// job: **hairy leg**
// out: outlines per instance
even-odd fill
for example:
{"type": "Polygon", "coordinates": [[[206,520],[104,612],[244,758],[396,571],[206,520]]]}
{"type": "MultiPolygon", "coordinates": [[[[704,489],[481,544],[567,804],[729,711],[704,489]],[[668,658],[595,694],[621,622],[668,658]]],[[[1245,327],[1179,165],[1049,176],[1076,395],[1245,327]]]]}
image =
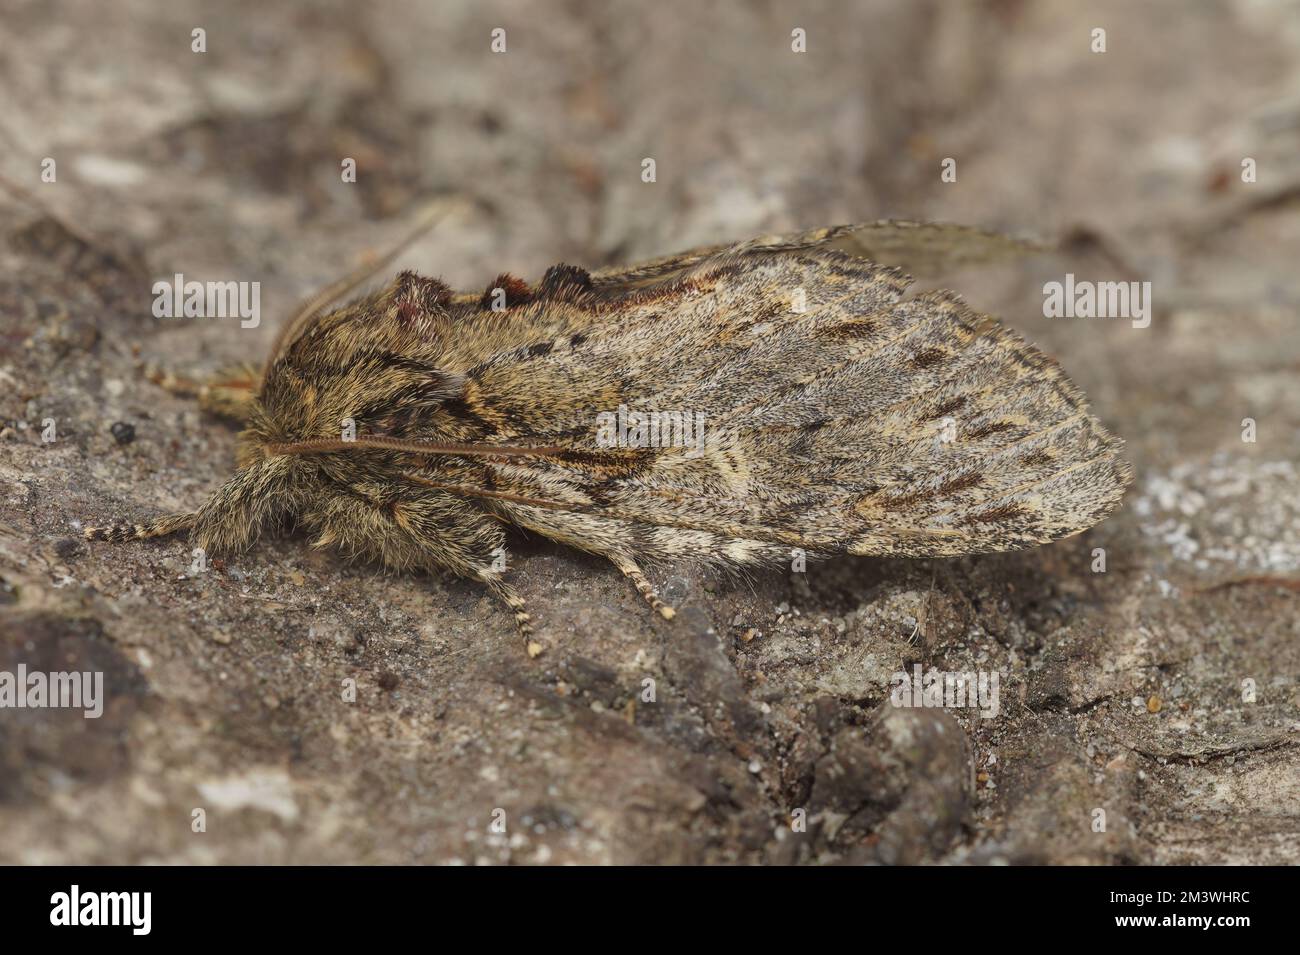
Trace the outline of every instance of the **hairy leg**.
{"type": "Polygon", "coordinates": [[[631,557],[617,553],[610,553],[606,555],[611,561],[634,585],[638,591],[654,611],[658,613],[666,620],[672,620],[675,616],[675,610],[662,602],[640,568],[631,557]]]}
{"type": "Polygon", "coordinates": [[[503,602],[513,613],[516,627],[524,641],[526,652],[530,658],[535,658],[543,652],[544,646],[533,638],[534,631],[524,600],[511,588],[498,577],[490,574],[478,573],[477,578],[487,586],[495,596],[503,602]]]}
{"type": "Polygon", "coordinates": [[[260,380],[260,371],[250,363],[241,363],[223,368],[201,380],[180,376],[166,370],[151,366],[145,368],[146,378],[163,389],[175,394],[197,397],[200,407],[204,410],[237,423],[243,423],[247,420],[250,405],[260,380]]]}
{"type": "Polygon", "coordinates": [[[295,512],[312,487],[291,474],[294,463],[290,458],[276,457],[238,469],[193,512],[167,515],[142,524],[120,523],[107,527],[88,527],[84,532],[86,539],[119,542],[147,539],[190,530],[195,543],[214,555],[245,551],[257,538],[265,526],[277,519],[295,512]]]}
{"type": "Polygon", "coordinates": [[[511,612],[529,657],[537,657],[544,649],[533,637],[533,627],[523,599],[504,581],[495,565],[505,539],[498,524],[476,508],[447,494],[431,494],[425,489],[411,489],[411,493],[394,493],[390,485],[352,485],[347,493],[335,493],[317,502],[302,515],[305,523],[319,531],[313,547],[335,547],[349,555],[374,559],[394,570],[443,570],[483,583],[511,612]]]}
{"type": "MultiPolygon", "coordinates": [[[[146,379],[174,394],[197,397],[201,408],[241,424],[247,420],[248,410],[257,386],[257,369],[247,363],[225,367],[204,381],[181,377],[153,366],[145,368],[146,379]]],[[[85,527],[85,539],[118,543],[161,537],[192,529],[198,518],[198,512],[165,515],[142,524],[120,523],[109,526],[85,527]]]]}
{"type": "MultiPolygon", "coordinates": [[[[540,524],[510,517],[506,519],[526,527],[532,527],[547,537],[609,558],[622,573],[629,578],[652,609],[669,621],[675,617],[675,610],[661,601],[639,567],[631,556],[622,551],[592,547],[590,539],[581,535],[573,534],[570,527],[560,524],[540,524]]],[[[478,488],[449,484],[435,484],[414,475],[407,478],[427,487],[434,487],[456,497],[475,498],[492,501],[505,499],[517,503],[528,503],[525,497],[478,488]]]]}
{"type": "Polygon", "coordinates": [[[85,539],[118,543],[165,536],[191,529],[195,525],[196,513],[178,513],[163,516],[143,524],[118,523],[110,526],[86,527],[83,532],[85,539]]]}

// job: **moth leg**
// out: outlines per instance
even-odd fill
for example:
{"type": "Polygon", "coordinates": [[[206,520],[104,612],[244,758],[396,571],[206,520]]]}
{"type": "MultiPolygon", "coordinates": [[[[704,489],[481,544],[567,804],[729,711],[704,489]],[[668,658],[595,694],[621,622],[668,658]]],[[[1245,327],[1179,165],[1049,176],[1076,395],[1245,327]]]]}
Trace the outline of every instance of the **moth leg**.
{"type": "Polygon", "coordinates": [[[475,575],[499,599],[512,611],[516,626],[524,642],[527,655],[531,658],[536,658],[543,652],[544,646],[533,638],[533,629],[530,616],[527,612],[525,602],[522,597],[491,571],[480,571],[475,575]]]}
{"type": "Polygon", "coordinates": [[[151,382],[174,394],[197,397],[200,407],[204,410],[237,423],[245,423],[248,418],[250,405],[260,381],[260,372],[250,363],[238,363],[221,369],[201,380],[182,376],[155,366],[146,366],[145,376],[151,382]]]}
{"type": "Polygon", "coordinates": [[[313,547],[333,546],[350,555],[371,557],[393,570],[440,570],[483,583],[511,612],[529,658],[542,654],[544,646],[533,637],[533,626],[522,597],[501,578],[501,570],[493,566],[505,543],[499,525],[480,511],[447,494],[432,493],[422,488],[399,488],[376,482],[350,484],[347,494],[334,494],[316,501],[316,506],[302,515],[304,522],[318,531],[313,547]]]}
{"type": "Polygon", "coordinates": [[[177,513],[160,517],[143,524],[118,523],[110,526],[96,527],[86,527],[83,532],[85,539],[117,543],[140,540],[164,536],[191,529],[195,522],[196,515],[192,513],[177,513]]]}
{"type": "Polygon", "coordinates": [[[247,549],[269,522],[278,517],[297,512],[305,489],[302,479],[295,477],[293,459],[278,455],[251,466],[239,468],[192,513],[172,513],[143,524],[118,523],[109,527],[89,527],[83,532],[86,539],[119,542],[147,539],[190,530],[193,543],[211,554],[240,552],[247,549]]]}
{"type": "Polygon", "coordinates": [[[662,602],[640,568],[633,559],[623,554],[617,553],[606,554],[611,561],[626,577],[630,579],[638,591],[654,611],[661,615],[665,620],[672,620],[675,616],[675,610],[662,602]]]}

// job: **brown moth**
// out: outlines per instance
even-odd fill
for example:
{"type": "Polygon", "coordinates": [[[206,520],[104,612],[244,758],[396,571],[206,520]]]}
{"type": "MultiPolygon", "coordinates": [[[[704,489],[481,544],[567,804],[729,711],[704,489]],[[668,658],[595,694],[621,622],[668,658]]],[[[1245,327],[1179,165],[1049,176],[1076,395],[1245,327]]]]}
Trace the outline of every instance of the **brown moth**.
{"type": "Polygon", "coordinates": [[[815,558],[843,554],[942,557],[1021,549],[1089,529],[1116,508],[1131,477],[1119,444],[1088,411],[1083,395],[1054,363],[992,317],[975,312],[949,291],[903,296],[912,279],[869,258],[899,251],[952,258],[973,244],[976,260],[992,257],[1011,240],[951,227],[886,222],[767,237],[600,272],[555,265],[534,285],[503,274],[481,294],[457,294],[437,280],[404,271],[388,286],[329,312],[324,307],[356,284],[356,275],[323,292],[286,325],[264,367],[221,377],[202,392],[206,405],[244,423],[235,474],[193,512],[85,531],[89,539],[125,542],[184,531],[214,555],[247,549],[268,524],[292,519],[324,546],[403,570],[446,570],[479,580],[512,609],[531,656],[540,652],[522,600],[502,577],[505,528],[512,525],[609,558],[657,612],[672,617],[643,574],[642,563],[686,559],[729,568],[786,563],[797,550],[815,558]]]}

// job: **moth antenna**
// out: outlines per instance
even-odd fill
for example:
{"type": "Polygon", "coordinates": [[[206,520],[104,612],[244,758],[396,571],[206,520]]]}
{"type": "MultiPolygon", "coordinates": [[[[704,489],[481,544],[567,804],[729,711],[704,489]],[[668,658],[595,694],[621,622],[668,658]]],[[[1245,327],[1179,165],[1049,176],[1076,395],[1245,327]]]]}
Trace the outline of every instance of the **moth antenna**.
{"type": "Polygon", "coordinates": [[[272,344],[260,378],[265,378],[266,373],[285,348],[290,346],[327,305],[353,290],[390,264],[451,211],[447,203],[434,203],[421,217],[417,225],[408,234],[373,261],[358,267],[351,272],[320,290],[302,302],[281,327],[272,344]]]}
{"type": "Polygon", "coordinates": [[[291,443],[267,444],[266,449],[271,455],[300,455],[354,450],[358,448],[390,450],[419,454],[440,454],[456,456],[523,457],[546,457],[563,453],[566,449],[557,446],[541,447],[525,447],[501,445],[447,444],[403,440],[371,436],[359,436],[350,442],[339,439],[315,439],[291,443]]]}

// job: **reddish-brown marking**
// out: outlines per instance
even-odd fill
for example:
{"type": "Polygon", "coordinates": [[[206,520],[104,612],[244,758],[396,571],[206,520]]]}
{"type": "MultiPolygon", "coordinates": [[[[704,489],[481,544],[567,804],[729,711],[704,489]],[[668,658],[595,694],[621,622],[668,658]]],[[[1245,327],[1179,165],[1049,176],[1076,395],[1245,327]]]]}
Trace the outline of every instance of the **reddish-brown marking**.
{"type": "Polygon", "coordinates": [[[413,301],[407,300],[400,303],[398,307],[397,314],[398,320],[405,325],[410,325],[420,316],[421,312],[420,307],[413,301]]]}
{"type": "Polygon", "coordinates": [[[509,308],[532,301],[534,297],[533,291],[525,281],[508,273],[501,273],[485,290],[479,302],[479,307],[484,310],[490,310],[496,300],[498,289],[503,293],[505,306],[509,308]]]}

